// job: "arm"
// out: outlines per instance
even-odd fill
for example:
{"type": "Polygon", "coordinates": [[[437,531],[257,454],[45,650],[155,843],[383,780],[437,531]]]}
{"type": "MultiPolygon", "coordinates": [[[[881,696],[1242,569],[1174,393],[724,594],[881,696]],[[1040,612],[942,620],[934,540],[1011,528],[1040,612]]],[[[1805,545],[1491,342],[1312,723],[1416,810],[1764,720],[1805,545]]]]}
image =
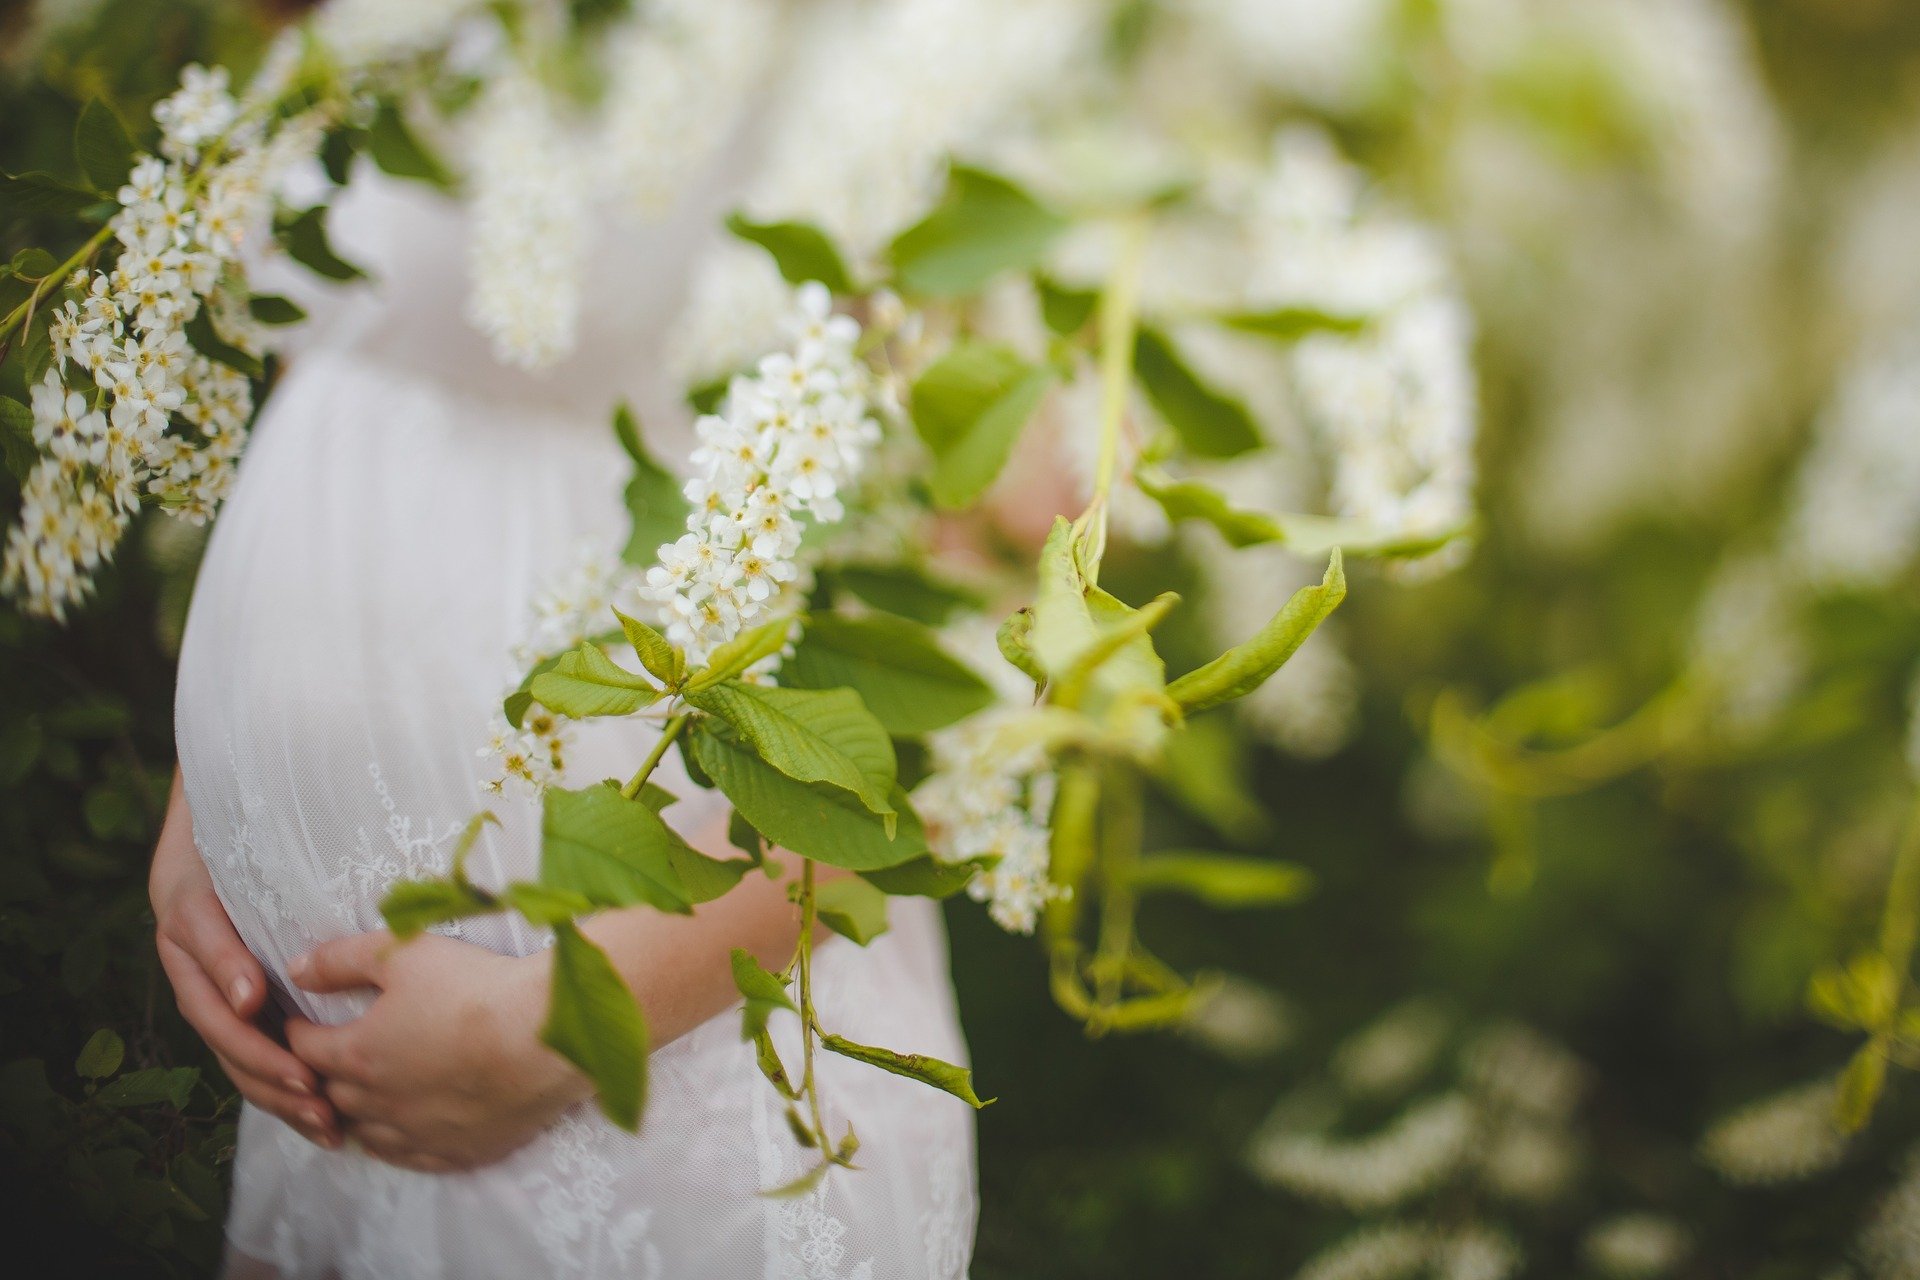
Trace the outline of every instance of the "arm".
{"type": "Polygon", "coordinates": [[[319,1093],[319,1082],[313,1071],[264,1032],[257,1022],[266,1002],[267,982],[264,971],[234,930],[192,839],[191,818],[177,769],[150,874],[150,897],[156,922],[156,948],[182,1015],[212,1050],[223,1069],[247,1101],[277,1116],[320,1145],[332,1147],[339,1144],[338,1116],[319,1093]]]}
{"type": "MultiPolygon", "coordinates": [[[[551,953],[513,959],[433,934],[399,945],[383,931],[323,945],[291,968],[296,984],[319,993],[376,987],[382,994],[362,1018],[335,1028],[292,1019],[287,1030],[294,1050],[326,1078],[326,1094],[338,1109],[352,1138],[389,1163],[432,1172],[474,1167],[500,1159],[533,1138],[568,1107],[592,1094],[587,1079],[537,1040],[547,1009],[551,953]]],[[[745,947],[775,969],[785,964],[798,938],[798,911],[787,899],[787,882],[797,873],[798,859],[775,853],[788,876],[779,882],[752,873],[734,891],[684,917],[642,908],[605,912],[583,924],[583,932],[603,947],[644,1008],[654,1048],[683,1035],[737,1001],[729,959],[732,948],[745,947]]]]}

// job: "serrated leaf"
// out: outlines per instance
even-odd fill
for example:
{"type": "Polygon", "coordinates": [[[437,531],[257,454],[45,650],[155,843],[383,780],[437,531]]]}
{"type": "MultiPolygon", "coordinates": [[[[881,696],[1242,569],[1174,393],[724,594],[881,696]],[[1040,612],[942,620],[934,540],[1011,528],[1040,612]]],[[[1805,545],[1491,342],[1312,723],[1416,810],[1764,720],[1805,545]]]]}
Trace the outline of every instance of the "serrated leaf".
{"type": "Polygon", "coordinates": [[[958,164],[950,168],[948,185],[941,202],[924,220],[900,234],[888,249],[898,287],[911,295],[949,297],[973,293],[1002,271],[1028,269],[1038,264],[1067,223],[1012,183],[993,174],[958,164]]]}
{"type": "Polygon", "coordinates": [[[126,127],[112,108],[100,98],[88,101],[77,119],[73,144],[76,164],[98,191],[111,194],[124,183],[134,165],[135,145],[126,127]]]}
{"type": "Polygon", "coordinates": [[[780,979],[765,969],[756,958],[744,949],[736,948],[731,951],[730,961],[734,983],[744,1000],[741,1041],[753,1041],[764,1033],[769,1018],[775,1010],[783,1009],[797,1014],[798,1010],[780,979]]]}
{"type": "Polygon", "coordinates": [[[792,221],[759,223],[736,213],[727,217],[726,226],[733,235],[767,250],[784,279],[795,286],[817,281],[837,296],[858,292],[840,254],[824,232],[808,224],[792,221]]]}
{"type": "Polygon", "coordinates": [[[76,1058],[75,1069],[80,1076],[89,1079],[103,1079],[114,1075],[119,1069],[124,1059],[125,1048],[123,1038],[110,1028],[100,1028],[90,1037],[76,1058]]]}
{"type": "Polygon", "coordinates": [[[258,358],[242,350],[221,338],[212,321],[210,312],[204,306],[185,326],[185,334],[189,342],[199,353],[252,379],[264,378],[264,368],[258,358]]]}
{"type": "Polygon", "coordinates": [[[958,611],[984,608],[986,602],[980,594],[967,587],[935,576],[922,569],[906,565],[842,565],[821,573],[834,589],[847,591],[874,608],[935,627],[946,622],[958,611]]]}
{"type": "Polygon", "coordinates": [[[648,672],[664,685],[675,685],[686,676],[685,655],[654,628],[615,609],[614,614],[621,624],[623,633],[648,672]]]}
{"type": "Polygon", "coordinates": [[[670,852],[670,861],[686,888],[691,902],[696,905],[717,899],[733,889],[747,872],[760,865],[754,858],[722,859],[712,858],[688,846],[683,845],[670,852]]]}
{"type": "Polygon", "coordinates": [[[879,615],[856,619],[822,613],[811,617],[800,645],[783,668],[782,679],[790,687],[813,689],[851,688],[890,735],[914,736],[942,728],[993,704],[994,691],[969,668],[947,654],[929,629],[904,619],[879,615]]]}
{"type": "Polygon", "coordinates": [[[1385,531],[1342,518],[1294,514],[1273,515],[1235,507],[1220,491],[1191,479],[1172,480],[1151,467],[1140,467],[1134,475],[1138,487],[1161,506],[1171,521],[1198,519],[1212,524],[1228,543],[1237,548],[1269,543],[1283,544],[1305,556],[1325,555],[1337,548],[1351,554],[1392,558],[1421,556],[1435,552],[1467,531],[1465,526],[1432,533],[1385,531]]]}
{"type": "Polygon", "coordinates": [[[735,678],[760,661],[780,651],[785,644],[793,623],[788,619],[777,619],[740,633],[715,649],[709,657],[708,664],[689,679],[684,692],[689,696],[735,678]]]}
{"type": "Polygon", "coordinates": [[[863,947],[887,930],[887,894],[863,878],[846,877],[824,881],[815,889],[815,905],[818,918],[822,924],[863,947]]]}
{"type": "Polygon", "coordinates": [[[822,1048],[895,1074],[920,1081],[961,1099],[978,1110],[993,1100],[982,1101],[973,1090],[970,1070],[922,1054],[903,1054],[887,1049],[858,1044],[836,1035],[828,1035],[821,1039],[822,1048]]]}
{"type": "Polygon", "coordinates": [[[500,893],[501,904],[517,912],[533,925],[549,927],[593,913],[597,909],[595,904],[583,895],[530,882],[511,883],[500,893]]]}
{"type": "Polygon", "coordinates": [[[896,760],[886,730],[850,689],[818,690],[758,686],[729,682],[696,691],[689,687],[687,702],[729,724],[766,762],[797,782],[830,784],[853,793],[873,812],[889,819],[895,812],[888,798],[896,777],[896,760]]]}
{"type": "Polygon", "coordinates": [[[127,1108],[167,1104],[178,1110],[185,1107],[199,1078],[199,1070],[189,1067],[173,1068],[150,1068],[128,1073],[104,1085],[94,1096],[94,1102],[104,1106],[127,1108]]]}
{"type": "Polygon", "coordinates": [[[860,872],[861,877],[886,894],[897,896],[917,896],[940,899],[952,896],[966,887],[975,875],[998,862],[1000,858],[991,855],[960,861],[949,861],[929,854],[894,867],[860,872]]]}
{"type": "Polygon", "coordinates": [[[1032,649],[1031,636],[1034,615],[1031,608],[1024,607],[1009,615],[996,631],[996,646],[1003,658],[1034,681],[1037,687],[1047,682],[1047,674],[1032,649]]]}
{"type": "Polygon", "coordinates": [[[444,192],[454,187],[453,176],[442,161],[419,139],[396,104],[390,100],[383,100],[377,108],[365,138],[367,151],[381,169],[393,176],[421,181],[444,192]]]}
{"type": "Polygon", "coordinates": [[[1178,892],[1219,908],[1241,908],[1275,906],[1297,901],[1313,889],[1314,875],[1298,865],[1263,859],[1209,853],[1181,851],[1152,854],[1136,864],[1130,881],[1138,892],[1178,892]]]}
{"type": "Polygon", "coordinates": [[[1005,465],[1020,434],[1053,378],[1049,369],[1031,365],[1004,345],[962,340],[925,370],[912,385],[910,400],[913,425],[934,456],[935,463],[930,482],[935,502],[951,510],[969,505],[993,482],[1005,465]]]}
{"type": "Polygon", "coordinates": [[[1346,586],[1340,551],[1334,550],[1321,584],[1301,588],[1254,637],[1201,667],[1174,681],[1166,692],[1191,715],[1253,692],[1279,669],[1345,598],[1346,586]]]}
{"type": "Polygon", "coordinates": [[[540,884],[580,894],[600,907],[620,907],[645,903],[663,911],[685,914],[691,911],[690,894],[674,865],[673,854],[685,844],[646,804],[623,797],[616,786],[604,783],[576,791],[551,786],[544,794],[540,884]]]}
{"type": "Polygon", "coordinates": [[[764,858],[764,842],[762,837],[738,810],[730,810],[728,828],[729,842],[746,854],[757,863],[764,858]]]}
{"type": "Polygon", "coordinates": [[[249,298],[249,310],[254,319],[263,324],[279,326],[297,323],[306,319],[306,311],[285,296],[266,294],[260,294],[249,298]]]}
{"type": "Polygon", "coordinates": [[[381,915],[396,938],[404,939],[416,936],[430,926],[497,910],[500,905],[497,900],[472,886],[450,879],[401,881],[390,886],[380,904],[381,915]]]}
{"type": "Polygon", "coordinates": [[[367,274],[363,269],[339,257],[331,247],[326,231],[327,205],[316,205],[285,220],[278,226],[278,238],[291,258],[326,278],[338,281],[366,278],[367,274]]]}
{"type": "Polygon", "coordinates": [[[50,173],[34,171],[15,175],[0,175],[0,218],[55,218],[71,216],[102,202],[98,193],[74,185],[50,173]]]}
{"type": "Polygon", "coordinates": [[[660,548],[685,534],[690,509],[680,481],[654,459],[645,447],[637,418],[625,403],[617,407],[613,419],[614,432],[634,464],[634,472],[624,491],[624,500],[630,519],[630,533],[621,557],[626,563],[638,566],[650,566],[656,562],[660,548]]]}
{"type": "Polygon", "coordinates": [[[1135,346],[1135,374],[1161,417],[1173,428],[1188,451],[1204,458],[1230,458],[1258,448],[1262,442],[1257,428],[1243,403],[1206,385],[1184,361],[1167,335],[1150,326],[1139,329],[1135,346]]]}
{"type": "Polygon", "coordinates": [[[560,657],[550,669],[533,677],[528,687],[533,699],[559,714],[575,719],[629,715],[657,701],[664,692],[643,676],[618,666],[592,641],[586,641],[560,657]]]}
{"type": "Polygon", "coordinates": [[[38,460],[39,452],[33,438],[33,426],[31,410],[20,401],[7,397],[0,397],[0,450],[3,454],[5,466],[16,480],[24,481],[38,460]]]}
{"type": "Polygon", "coordinates": [[[645,1023],[636,1000],[603,951],[586,938],[570,923],[556,924],[549,1014],[541,1033],[542,1041],[580,1069],[594,1084],[601,1110],[612,1123],[629,1132],[637,1131],[645,1101],[647,1038],[645,1023]]]}
{"type": "Polygon", "coordinates": [[[530,669],[516,690],[503,701],[502,709],[505,717],[515,730],[522,728],[526,712],[534,702],[531,686],[537,677],[554,669],[566,655],[558,654],[543,660],[530,669]]]}
{"type": "Polygon", "coordinates": [[[890,838],[881,819],[852,794],[835,786],[797,782],[761,759],[750,747],[704,718],[694,724],[690,736],[692,765],[708,775],[752,827],[773,844],[825,864],[859,872],[894,866],[928,854],[924,831],[904,793],[896,787],[888,799],[897,813],[897,828],[890,838]]]}

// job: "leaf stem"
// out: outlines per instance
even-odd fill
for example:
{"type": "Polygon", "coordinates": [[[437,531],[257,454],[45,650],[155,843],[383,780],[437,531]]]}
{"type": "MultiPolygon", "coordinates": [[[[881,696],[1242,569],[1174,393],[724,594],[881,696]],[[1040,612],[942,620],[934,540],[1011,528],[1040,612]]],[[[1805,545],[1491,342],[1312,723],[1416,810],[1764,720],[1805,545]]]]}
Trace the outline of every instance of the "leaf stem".
{"type": "Polygon", "coordinates": [[[64,262],[37,281],[29,296],[14,308],[0,324],[0,343],[4,343],[14,331],[30,319],[44,296],[61,283],[76,269],[95,255],[112,233],[112,226],[110,222],[98,230],[64,262]]]}
{"type": "Polygon", "coordinates": [[[672,716],[665,723],[658,739],[636,773],[621,789],[622,796],[627,799],[635,798],[663,757],[667,749],[682,732],[691,714],[683,711],[672,716]]]}
{"type": "Polygon", "coordinates": [[[815,1074],[815,1012],[812,1000],[811,964],[812,938],[816,920],[815,865],[811,859],[803,859],[800,892],[801,922],[797,954],[798,984],[801,1008],[803,1044],[803,1071],[802,1088],[808,1100],[813,1128],[823,1153],[832,1158],[831,1145],[823,1120],[815,1074]]]}

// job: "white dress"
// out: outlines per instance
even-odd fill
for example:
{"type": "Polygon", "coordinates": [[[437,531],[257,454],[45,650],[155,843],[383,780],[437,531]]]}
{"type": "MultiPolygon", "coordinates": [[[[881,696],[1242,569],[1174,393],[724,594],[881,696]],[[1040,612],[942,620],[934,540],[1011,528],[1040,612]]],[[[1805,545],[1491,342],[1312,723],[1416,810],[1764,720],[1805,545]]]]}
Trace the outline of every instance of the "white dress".
{"type": "MultiPolygon", "coordinates": [[[[378,279],[326,298],[265,413],[201,570],[180,660],[177,741],[196,841],[232,918],[289,1007],[328,1024],[353,1018],[365,997],[307,995],[285,982],[286,964],[321,941],[383,926],[376,905],[394,880],[446,869],[453,835],[482,807],[504,820],[482,837],[471,864],[483,883],[532,876],[538,862],[538,804],[484,792],[483,744],[537,589],[572,562],[582,541],[620,545],[625,461],[606,424],[617,398],[634,400],[662,457],[684,456],[685,420],[653,369],[722,196],[693,197],[668,225],[623,235],[592,273],[577,356],[541,377],[504,369],[463,320],[466,220],[457,205],[421,188],[362,174],[333,217],[335,245],[378,279]]],[[[453,1176],[404,1172],[352,1151],[326,1152],[252,1107],[243,1114],[227,1232],[235,1272],[305,1278],[645,1277],[950,1278],[966,1273],[976,1212],[972,1112],[951,1096],[826,1054],[821,1081],[831,1130],[857,1129],[861,1167],[794,1201],[757,1195],[809,1168],[729,1011],[652,1054],[649,1105],[639,1137],[616,1130],[588,1102],[499,1165],[453,1176]]],[[[921,899],[892,900],[891,931],[863,950],[836,938],[818,951],[817,1002],[824,1024],[856,1040],[964,1061],[937,906],[921,899]]],[[[603,722],[584,731],[568,765],[573,785],[630,769],[648,745],[646,725],[603,722]]],[[[665,814],[691,841],[723,854],[726,803],[667,766],[658,778],[683,799],[665,814]]],[[[529,954],[546,939],[520,922],[487,917],[446,930],[497,952],[529,954]]]]}

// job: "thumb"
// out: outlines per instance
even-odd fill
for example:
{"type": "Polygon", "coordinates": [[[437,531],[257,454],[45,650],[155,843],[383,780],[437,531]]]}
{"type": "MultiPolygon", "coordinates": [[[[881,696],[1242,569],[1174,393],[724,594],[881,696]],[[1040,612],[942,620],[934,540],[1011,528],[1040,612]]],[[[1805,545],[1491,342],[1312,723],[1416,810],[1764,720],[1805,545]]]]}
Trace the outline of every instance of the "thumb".
{"type": "Polygon", "coordinates": [[[289,976],[302,989],[317,993],[332,993],[384,986],[387,951],[395,940],[389,932],[381,930],[353,935],[323,944],[305,955],[296,958],[289,964],[289,976]]]}

